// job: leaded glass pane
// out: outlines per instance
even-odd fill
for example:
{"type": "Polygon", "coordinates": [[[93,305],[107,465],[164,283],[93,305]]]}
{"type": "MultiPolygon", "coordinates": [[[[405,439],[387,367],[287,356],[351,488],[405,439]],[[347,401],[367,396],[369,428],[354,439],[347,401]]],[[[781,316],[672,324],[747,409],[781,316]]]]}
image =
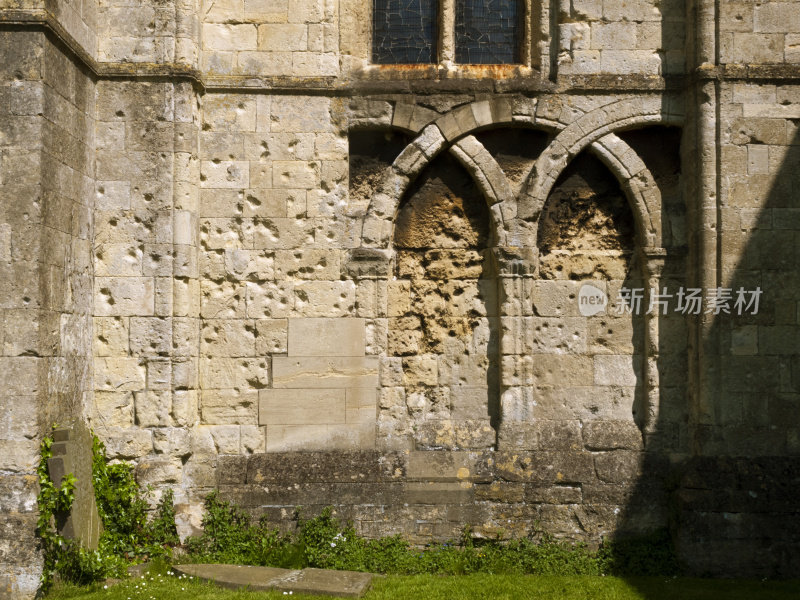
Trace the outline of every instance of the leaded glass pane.
{"type": "Polygon", "coordinates": [[[519,62],[518,56],[521,32],[519,0],[457,0],[455,29],[456,43],[456,62],[468,64],[506,64],[519,62]]]}
{"type": "Polygon", "coordinates": [[[432,63],[436,61],[436,47],[437,29],[436,25],[437,11],[437,0],[374,0],[373,23],[373,62],[380,64],[432,63]]]}

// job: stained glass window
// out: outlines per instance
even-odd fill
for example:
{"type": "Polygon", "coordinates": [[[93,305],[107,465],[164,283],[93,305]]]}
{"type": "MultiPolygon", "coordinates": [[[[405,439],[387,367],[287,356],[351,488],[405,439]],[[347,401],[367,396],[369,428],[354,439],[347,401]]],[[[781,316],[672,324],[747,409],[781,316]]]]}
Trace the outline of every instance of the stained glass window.
{"type": "Polygon", "coordinates": [[[456,62],[467,64],[506,64],[518,62],[521,32],[521,12],[518,0],[456,0],[456,19],[455,26],[456,48],[456,62]]]}
{"type": "Polygon", "coordinates": [[[437,0],[374,0],[373,23],[373,62],[380,64],[399,64],[432,63],[436,62],[437,18],[438,9],[437,0]]]}

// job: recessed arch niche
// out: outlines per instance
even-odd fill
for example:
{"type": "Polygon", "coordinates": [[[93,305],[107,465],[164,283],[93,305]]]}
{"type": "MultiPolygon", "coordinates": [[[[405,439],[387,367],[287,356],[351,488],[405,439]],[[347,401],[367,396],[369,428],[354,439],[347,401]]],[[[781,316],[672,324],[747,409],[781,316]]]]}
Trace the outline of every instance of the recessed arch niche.
{"type": "Polygon", "coordinates": [[[498,415],[499,384],[497,287],[489,251],[493,228],[491,212],[473,179],[452,155],[444,152],[430,163],[404,194],[395,217],[392,238],[395,260],[393,279],[389,284],[389,305],[387,357],[396,367],[397,376],[391,385],[383,385],[378,432],[388,446],[409,445],[416,448],[481,449],[493,447],[496,442],[494,425],[498,415]]]}

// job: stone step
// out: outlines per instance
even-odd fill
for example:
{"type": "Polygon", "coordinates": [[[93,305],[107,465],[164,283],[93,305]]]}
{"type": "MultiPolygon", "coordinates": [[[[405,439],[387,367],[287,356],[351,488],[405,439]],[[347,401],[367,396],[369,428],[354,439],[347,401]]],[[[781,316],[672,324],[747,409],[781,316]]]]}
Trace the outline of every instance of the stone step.
{"type": "Polygon", "coordinates": [[[256,591],[277,590],[298,593],[357,598],[362,596],[370,587],[373,575],[367,573],[309,568],[300,570],[293,570],[269,567],[219,564],[184,564],[171,567],[177,573],[214,583],[228,589],[245,589],[256,591]]]}

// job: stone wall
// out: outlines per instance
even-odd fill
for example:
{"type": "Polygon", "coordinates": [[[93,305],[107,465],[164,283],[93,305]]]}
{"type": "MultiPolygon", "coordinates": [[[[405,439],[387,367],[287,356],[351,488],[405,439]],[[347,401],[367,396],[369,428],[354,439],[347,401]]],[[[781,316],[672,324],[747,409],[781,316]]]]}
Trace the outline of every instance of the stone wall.
{"type": "Polygon", "coordinates": [[[134,3],[113,0],[108,2],[102,2],[97,9],[97,28],[103,33],[98,37],[96,55],[98,60],[107,63],[167,64],[177,68],[193,70],[197,68],[199,31],[199,3],[194,0],[159,1],[134,3]]]}
{"type": "Polygon", "coordinates": [[[27,533],[1,538],[4,581],[23,597],[35,587],[33,540],[35,481],[31,478],[39,441],[51,423],[90,423],[116,459],[135,460],[140,483],[175,489],[182,535],[200,527],[202,499],[213,488],[284,525],[293,505],[334,505],[366,535],[402,532],[418,542],[452,536],[467,522],[483,535],[526,533],[534,523],[561,537],[589,541],[671,525],[684,558],[700,571],[725,572],[753,539],[778,559],[749,562],[753,573],[793,573],[792,530],[784,530],[798,446],[796,222],[798,119],[797,2],[527,1],[517,65],[455,64],[454,2],[442,0],[434,63],[414,65],[371,64],[371,2],[225,0],[205,3],[0,3],[0,247],[1,353],[8,383],[4,393],[4,528],[27,533]],[[643,305],[686,287],[763,290],[758,315],[626,312],[616,299],[622,287],[644,287],[643,305]],[[607,314],[586,316],[578,303],[584,282],[608,295],[607,314]],[[740,502],[731,488],[767,501],[740,502]],[[707,476],[718,459],[725,476],[707,476]]]}
{"type": "Polygon", "coordinates": [[[337,76],[340,70],[339,59],[338,2],[324,2],[320,0],[302,0],[299,4],[281,0],[266,2],[262,0],[246,0],[235,2],[215,2],[205,0],[203,10],[201,68],[211,76],[302,77],[322,77],[337,76]]]}
{"type": "Polygon", "coordinates": [[[383,451],[270,453],[245,457],[229,457],[220,461],[218,485],[222,498],[235,502],[286,531],[294,526],[295,508],[299,507],[302,518],[314,516],[327,506],[333,506],[337,518],[351,520],[359,533],[368,537],[399,534],[416,544],[456,539],[468,524],[479,537],[509,539],[548,532],[562,539],[586,542],[595,546],[605,536],[642,534],[664,525],[669,493],[662,483],[670,469],[669,462],[649,462],[647,472],[637,454],[641,446],[638,430],[611,424],[589,427],[582,439],[570,439],[568,443],[542,445],[543,450],[521,451],[460,451],[438,450],[399,452],[383,451]],[[647,496],[630,493],[637,480],[649,490],[647,496]]]}
{"type": "Polygon", "coordinates": [[[1,76],[3,128],[0,143],[2,190],[2,256],[0,264],[3,270],[2,317],[2,370],[8,380],[3,392],[2,470],[4,474],[2,487],[3,539],[0,563],[0,588],[14,594],[31,595],[38,587],[41,564],[35,540],[37,479],[35,474],[41,438],[53,423],[71,423],[84,415],[91,393],[91,316],[93,308],[91,252],[94,160],[94,85],[79,62],[43,34],[2,31],[2,52],[6,58],[1,76]]]}
{"type": "Polygon", "coordinates": [[[197,220],[199,164],[196,156],[198,131],[197,105],[190,83],[140,83],[104,81],[97,85],[97,170],[94,251],[94,291],[96,302],[94,314],[94,404],[89,423],[106,443],[111,457],[140,460],[138,475],[142,483],[180,484],[183,470],[192,473],[198,464],[190,458],[190,427],[196,423],[199,408],[197,379],[199,287],[197,276],[197,220]]]}

